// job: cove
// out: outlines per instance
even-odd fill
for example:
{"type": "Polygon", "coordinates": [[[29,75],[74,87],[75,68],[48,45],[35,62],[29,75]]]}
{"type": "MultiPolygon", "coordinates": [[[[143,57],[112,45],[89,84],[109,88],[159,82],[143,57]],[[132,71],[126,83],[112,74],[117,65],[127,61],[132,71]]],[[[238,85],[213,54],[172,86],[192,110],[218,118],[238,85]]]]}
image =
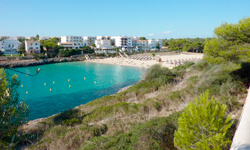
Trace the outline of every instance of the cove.
{"type": "Polygon", "coordinates": [[[40,73],[36,76],[30,76],[26,75],[16,72],[7,69],[7,73],[11,76],[17,73],[18,78],[21,82],[18,88],[18,92],[20,96],[19,100],[25,101],[31,110],[30,114],[28,119],[32,120],[40,118],[48,117],[52,115],[75,107],[101,97],[117,93],[121,88],[137,83],[141,78],[141,72],[138,68],[104,64],[93,63],[83,62],[68,62],[66,63],[58,63],[38,66],[15,68],[15,70],[30,74],[35,74],[37,69],[41,68],[40,73]]]}

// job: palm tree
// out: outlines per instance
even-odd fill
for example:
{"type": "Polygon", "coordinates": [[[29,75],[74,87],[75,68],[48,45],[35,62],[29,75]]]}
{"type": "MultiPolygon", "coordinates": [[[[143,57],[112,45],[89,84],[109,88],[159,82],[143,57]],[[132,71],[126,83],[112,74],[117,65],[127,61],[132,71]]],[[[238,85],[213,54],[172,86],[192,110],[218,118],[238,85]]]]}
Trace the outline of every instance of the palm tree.
{"type": "Polygon", "coordinates": [[[92,42],[92,39],[90,38],[88,39],[89,45],[90,46],[92,42]]]}

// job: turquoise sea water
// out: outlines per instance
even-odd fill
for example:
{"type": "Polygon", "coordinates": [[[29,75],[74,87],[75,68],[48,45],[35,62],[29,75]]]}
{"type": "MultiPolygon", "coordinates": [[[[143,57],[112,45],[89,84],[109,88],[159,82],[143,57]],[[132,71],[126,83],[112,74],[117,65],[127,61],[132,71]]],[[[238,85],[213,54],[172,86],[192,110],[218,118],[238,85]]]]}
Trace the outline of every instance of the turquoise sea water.
{"type": "Polygon", "coordinates": [[[47,117],[52,115],[74,107],[83,104],[100,97],[116,93],[122,88],[129,85],[134,84],[141,79],[141,73],[138,68],[93,63],[81,62],[69,62],[67,63],[59,63],[39,66],[16,68],[14,69],[16,70],[31,74],[35,74],[37,68],[41,68],[40,73],[36,76],[29,76],[25,75],[9,70],[7,70],[10,76],[17,73],[18,78],[21,82],[20,86],[18,89],[20,96],[20,100],[25,100],[26,102],[32,110],[30,113],[29,118],[31,120],[39,118],[47,117]]]}

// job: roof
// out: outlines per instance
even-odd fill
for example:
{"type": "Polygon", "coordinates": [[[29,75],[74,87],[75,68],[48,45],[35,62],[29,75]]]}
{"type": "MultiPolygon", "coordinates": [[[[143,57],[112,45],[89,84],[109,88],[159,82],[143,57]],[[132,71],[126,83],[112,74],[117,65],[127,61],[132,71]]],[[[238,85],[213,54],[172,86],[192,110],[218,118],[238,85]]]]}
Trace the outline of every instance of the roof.
{"type": "Polygon", "coordinates": [[[64,45],[73,45],[75,43],[71,42],[59,42],[59,44],[64,45]]]}
{"type": "Polygon", "coordinates": [[[25,41],[28,43],[40,43],[40,41],[25,41]]]}

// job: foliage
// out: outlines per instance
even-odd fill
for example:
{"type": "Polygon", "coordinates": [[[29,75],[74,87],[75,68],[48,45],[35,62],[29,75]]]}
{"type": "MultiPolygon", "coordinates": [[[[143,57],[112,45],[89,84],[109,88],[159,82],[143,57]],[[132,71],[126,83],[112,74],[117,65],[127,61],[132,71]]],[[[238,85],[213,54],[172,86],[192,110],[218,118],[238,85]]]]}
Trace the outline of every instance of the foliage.
{"type": "MultiPolygon", "coordinates": [[[[23,102],[19,102],[19,94],[17,93],[17,89],[20,83],[17,79],[17,76],[15,75],[10,79],[9,80],[8,75],[6,75],[5,71],[1,71],[0,80],[0,100],[1,98],[0,105],[0,143],[5,143],[6,146],[7,144],[15,141],[15,136],[18,127],[27,121],[27,117],[29,113],[29,110],[27,105],[23,102]]],[[[0,146],[0,148],[4,148],[1,145],[0,146]]]]}
{"type": "Polygon", "coordinates": [[[160,45],[158,41],[157,44],[156,48],[159,49],[160,49],[160,45]]]}
{"type": "Polygon", "coordinates": [[[169,50],[180,50],[192,52],[203,52],[204,45],[205,43],[205,39],[203,38],[185,38],[181,39],[168,39],[170,40],[164,39],[163,41],[163,45],[168,46],[169,46],[169,50]]]}
{"type": "Polygon", "coordinates": [[[105,149],[138,149],[143,150],[148,149],[164,149],[171,150],[176,149],[174,146],[174,133],[177,128],[177,119],[180,113],[179,114],[178,112],[173,114],[168,117],[158,118],[154,118],[149,121],[139,124],[131,128],[128,133],[119,134],[118,136],[100,137],[96,137],[92,138],[89,142],[85,142],[81,147],[80,149],[90,150],[105,149]]]}
{"type": "Polygon", "coordinates": [[[204,50],[206,60],[211,63],[217,63],[215,64],[231,62],[237,64],[241,62],[250,62],[250,17],[248,18],[244,18],[241,20],[236,24],[231,24],[225,23],[215,29],[214,32],[215,33],[217,37],[209,40],[207,40],[204,50]]]}
{"type": "Polygon", "coordinates": [[[149,81],[153,81],[158,79],[161,78],[162,80],[165,80],[165,82],[163,81],[163,83],[169,82],[169,81],[173,81],[174,74],[172,73],[170,69],[164,67],[160,67],[162,66],[160,65],[156,64],[158,65],[154,65],[148,69],[145,76],[145,80],[149,81]]]}
{"type": "Polygon", "coordinates": [[[88,46],[84,46],[82,49],[83,53],[90,53],[90,54],[94,53],[94,49],[92,49],[92,48],[88,46]]]}
{"type": "MultiPolygon", "coordinates": [[[[53,118],[53,123],[57,124],[61,124],[67,122],[65,123],[70,122],[70,119],[77,119],[79,114],[79,110],[77,109],[70,109],[68,110],[67,110],[59,114],[58,114],[54,117],[53,118]]],[[[75,120],[71,120],[71,122],[76,122],[75,120]]]]}
{"type": "Polygon", "coordinates": [[[54,52],[50,52],[48,55],[49,58],[54,58],[56,55],[56,53],[54,52]]]}
{"type": "Polygon", "coordinates": [[[92,47],[96,47],[95,43],[92,43],[91,45],[92,47]]]}
{"type": "Polygon", "coordinates": [[[26,42],[22,41],[18,49],[19,49],[19,53],[22,54],[22,53],[26,53],[25,48],[25,43],[26,42]]]}
{"type": "Polygon", "coordinates": [[[47,40],[40,40],[40,45],[48,52],[58,52],[60,47],[59,47],[57,43],[61,41],[60,40],[59,38],[51,38],[47,40]]]}
{"type": "Polygon", "coordinates": [[[81,54],[81,51],[77,49],[65,49],[67,50],[60,49],[58,55],[58,56],[63,57],[69,57],[69,56],[81,54]]]}
{"type": "Polygon", "coordinates": [[[200,95],[198,100],[196,97],[195,102],[189,103],[184,112],[183,112],[178,120],[179,127],[175,134],[174,142],[176,147],[180,149],[224,149],[228,147],[231,141],[226,135],[233,123],[230,116],[227,117],[226,113],[227,109],[226,105],[222,105],[221,103],[216,101],[212,98],[209,101],[209,91],[207,91],[200,95]]]}
{"type": "Polygon", "coordinates": [[[139,40],[147,40],[146,37],[140,37],[139,40]]]}
{"type": "Polygon", "coordinates": [[[155,57],[155,53],[152,53],[152,57],[155,57]]]}

